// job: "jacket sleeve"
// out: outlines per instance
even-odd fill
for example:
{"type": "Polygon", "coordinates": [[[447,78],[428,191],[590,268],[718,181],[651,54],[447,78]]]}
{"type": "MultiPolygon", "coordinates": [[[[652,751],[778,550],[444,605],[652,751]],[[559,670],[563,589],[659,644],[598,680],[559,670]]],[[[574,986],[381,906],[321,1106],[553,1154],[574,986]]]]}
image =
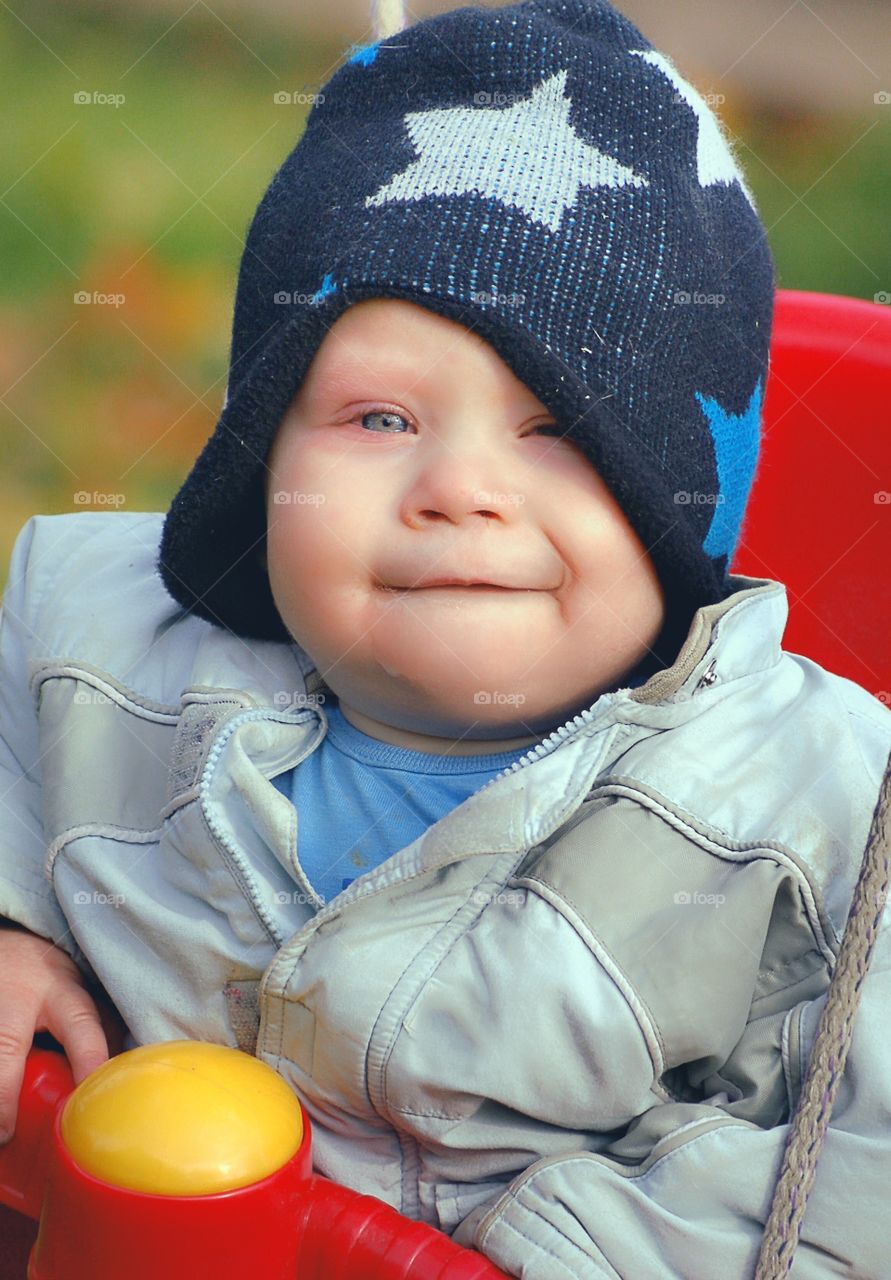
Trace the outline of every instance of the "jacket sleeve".
{"type": "MultiPolygon", "coordinates": [[[[665,1102],[647,1111],[610,1147],[540,1160],[515,1179],[498,1199],[474,1210],[453,1233],[457,1242],[477,1248],[509,1274],[531,1280],[711,1280],[718,1275],[748,1280],[753,1276],[789,1129],[787,1106],[785,1122],[763,1127],[732,1115],[717,1096],[705,1102],[665,1102]]],[[[888,1170],[891,1159],[891,940],[886,923],[880,930],[855,1022],[851,1047],[820,1157],[791,1274],[794,1280],[823,1280],[840,1275],[876,1280],[889,1274],[886,1216],[888,1170]]],[[[783,1022],[782,1053],[790,1106],[796,1103],[827,994],[793,1005],[783,1022]]],[[[720,1072],[733,1088],[754,1087],[750,1071],[758,1056],[748,1052],[746,1070],[734,1072],[732,1060],[720,1072]]],[[[757,1030],[752,1022],[747,1028],[757,1044],[757,1030]]]]}
{"type": "MultiPolygon", "coordinates": [[[[33,517],[21,529],[13,549],[0,617],[0,917],[15,921],[64,949],[80,963],[82,958],[52,888],[43,872],[45,847],[41,793],[41,768],[36,707],[28,685],[28,658],[38,643],[34,628],[40,593],[40,575],[32,554],[39,517],[33,517]]],[[[65,553],[60,546],[53,553],[56,559],[65,553]]]]}

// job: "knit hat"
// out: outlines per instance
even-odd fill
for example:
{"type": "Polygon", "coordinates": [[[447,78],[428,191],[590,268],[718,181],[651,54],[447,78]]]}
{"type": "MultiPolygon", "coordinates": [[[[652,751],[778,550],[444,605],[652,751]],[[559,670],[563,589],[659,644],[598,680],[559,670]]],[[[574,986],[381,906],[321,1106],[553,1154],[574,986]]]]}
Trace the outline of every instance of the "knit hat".
{"type": "Polygon", "coordinates": [[[773,262],[753,200],[710,107],[668,60],[605,0],[530,0],[500,8],[463,8],[427,19],[353,53],[318,93],[299,143],[277,171],[251,222],[238,276],[227,397],[218,423],[165,519],[158,566],[167,589],[183,607],[244,637],[289,640],[258,558],[265,536],[264,465],[274,434],[326,333],[347,307],[372,296],[405,299],[475,330],[535,394],[600,473],[651,557],[666,594],[667,620],[654,649],[670,664],[697,607],[719,601],[734,589],[728,575],[757,461],[774,289],[773,262]]]}

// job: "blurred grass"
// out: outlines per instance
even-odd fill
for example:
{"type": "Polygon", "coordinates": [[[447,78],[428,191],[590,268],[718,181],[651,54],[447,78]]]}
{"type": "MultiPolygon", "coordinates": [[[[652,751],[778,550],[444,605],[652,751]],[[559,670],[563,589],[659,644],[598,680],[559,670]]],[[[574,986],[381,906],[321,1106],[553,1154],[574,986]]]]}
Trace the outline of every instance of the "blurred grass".
{"type": "MultiPolygon", "coordinates": [[[[27,27],[6,9],[0,28],[4,119],[13,124],[0,135],[0,174],[3,269],[0,273],[0,461],[5,497],[0,507],[0,585],[4,579],[14,538],[29,514],[75,510],[75,493],[99,496],[81,509],[101,509],[114,494],[119,510],[165,510],[217,419],[225,391],[234,289],[244,234],[269,179],[300,136],[308,107],[274,105],[275,91],[319,88],[348,53],[297,24],[290,40],[252,11],[224,26],[201,4],[173,24],[170,16],[118,11],[114,17],[75,4],[26,13],[27,27]],[[74,103],[78,91],[126,95],[123,106],[74,103]],[[74,303],[77,291],[124,295],[121,306],[74,303]]],[[[752,185],[776,257],[780,286],[868,297],[891,289],[891,240],[887,235],[887,193],[891,186],[891,105],[859,118],[767,113],[762,105],[736,96],[719,107],[752,185]]]]}

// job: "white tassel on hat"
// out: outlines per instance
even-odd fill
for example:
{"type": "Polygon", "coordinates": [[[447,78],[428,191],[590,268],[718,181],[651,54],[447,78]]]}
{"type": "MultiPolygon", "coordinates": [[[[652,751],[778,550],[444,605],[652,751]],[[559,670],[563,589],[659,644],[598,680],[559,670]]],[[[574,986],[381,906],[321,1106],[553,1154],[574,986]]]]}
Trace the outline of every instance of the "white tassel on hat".
{"type": "Polygon", "coordinates": [[[403,0],[372,0],[372,20],[375,40],[385,39],[403,29],[405,25],[404,5],[403,0]]]}

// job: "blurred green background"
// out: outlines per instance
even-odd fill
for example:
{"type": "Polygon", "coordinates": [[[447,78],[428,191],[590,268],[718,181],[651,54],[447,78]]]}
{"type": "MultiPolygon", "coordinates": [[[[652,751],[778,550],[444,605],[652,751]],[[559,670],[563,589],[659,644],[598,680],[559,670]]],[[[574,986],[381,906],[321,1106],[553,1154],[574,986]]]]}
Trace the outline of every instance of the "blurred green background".
{"type": "MultiPolygon", "coordinates": [[[[316,92],[351,52],[350,43],[371,40],[369,26],[329,26],[319,18],[233,5],[222,15],[201,2],[151,10],[74,3],[14,9],[4,4],[0,24],[5,129],[0,137],[0,222],[3,248],[0,284],[0,451],[5,500],[0,505],[0,586],[15,536],[30,514],[89,509],[165,510],[216,421],[225,393],[233,296],[243,239],[257,202],[302,129],[309,106],[275,104],[278,90],[316,92]],[[77,94],[124,95],[124,102],[74,100],[77,94]]],[[[819,84],[800,101],[782,100],[669,48],[681,71],[705,93],[721,91],[716,108],[734,138],[770,236],[781,286],[873,298],[891,290],[891,237],[888,233],[891,153],[891,84],[861,70],[862,91],[840,109],[821,101],[819,84]]]]}

